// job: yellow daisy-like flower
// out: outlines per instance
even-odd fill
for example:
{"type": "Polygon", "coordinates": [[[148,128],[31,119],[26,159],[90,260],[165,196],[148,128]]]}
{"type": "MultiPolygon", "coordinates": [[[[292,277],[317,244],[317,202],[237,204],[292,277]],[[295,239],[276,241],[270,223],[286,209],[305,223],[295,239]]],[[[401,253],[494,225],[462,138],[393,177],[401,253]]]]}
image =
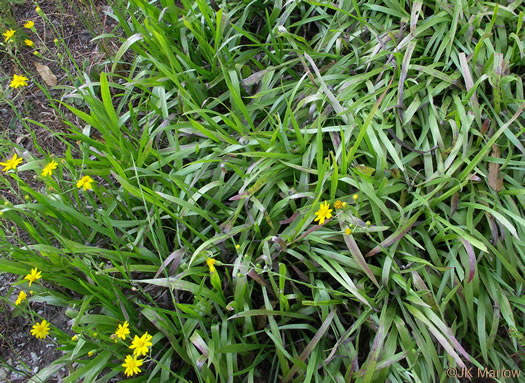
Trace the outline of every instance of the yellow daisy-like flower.
{"type": "Polygon", "coordinates": [[[342,201],[338,200],[336,200],[334,204],[334,208],[337,209],[341,209],[343,208],[343,204],[342,201]]]}
{"type": "Polygon", "coordinates": [[[345,234],[348,235],[352,234],[352,230],[350,228],[346,228],[345,230],[345,234]]]}
{"type": "Polygon", "coordinates": [[[212,258],[208,258],[206,262],[210,270],[210,273],[212,273],[216,271],[215,266],[216,260],[212,258]]]}
{"type": "Polygon", "coordinates": [[[17,158],[17,154],[14,154],[13,157],[5,162],[0,162],[0,165],[5,167],[1,170],[5,172],[6,172],[12,169],[16,169],[16,167],[24,160],[21,158],[17,158]]]}
{"type": "Polygon", "coordinates": [[[153,337],[146,332],[143,336],[139,338],[136,334],[135,336],[131,346],[129,346],[130,349],[134,349],[133,355],[139,356],[143,356],[147,354],[148,352],[148,347],[152,345],[150,341],[153,337]]]}
{"type": "Polygon", "coordinates": [[[32,47],[34,46],[34,42],[33,41],[29,39],[25,39],[24,42],[26,46],[32,47]]]}
{"type": "Polygon", "coordinates": [[[95,181],[89,176],[84,176],[83,178],[78,181],[76,185],[78,189],[82,187],[85,191],[89,189],[93,189],[92,188],[91,182],[92,183],[95,181]]]}
{"type": "Polygon", "coordinates": [[[34,22],[31,20],[30,20],[24,24],[24,28],[31,29],[34,27],[34,22]]]}
{"type": "Polygon", "coordinates": [[[32,327],[31,334],[37,338],[38,339],[44,339],[49,333],[49,323],[45,320],[44,319],[41,323],[37,323],[32,327]]]}
{"type": "Polygon", "coordinates": [[[29,288],[31,285],[31,283],[36,281],[36,280],[41,278],[41,271],[38,271],[37,268],[33,268],[32,270],[31,268],[31,273],[26,275],[24,279],[27,279],[29,282],[29,288]]]}
{"type": "Polygon", "coordinates": [[[115,331],[115,335],[123,340],[125,340],[127,335],[130,334],[129,325],[127,321],[126,320],[123,324],[119,324],[117,330],[115,331]]]}
{"type": "Polygon", "coordinates": [[[127,355],[123,364],[122,363],[122,367],[125,367],[125,371],[124,373],[129,377],[133,375],[134,374],[138,374],[142,371],[138,368],[143,365],[143,360],[139,358],[138,360],[136,356],[127,355]]]}
{"type": "Polygon", "coordinates": [[[23,301],[27,299],[27,293],[26,295],[25,291],[21,290],[19,293],[19,294],[15,303],[15,305],[18,305],[23,301]]]}
{"type": "Polygon", "coordinates": [[[3,36],[5,37],[5,42],[9,41],[14,35],[16,31],[14,30],[11,29],[7,30],[4,34],[3,32],[3,36]]]}
{"type": "Polygon", "coordinates": [[[14,74],[13,77],[13,79],[10,84],[10,87],[15,88],[26,86],[28,85],[27,80],[28,82],[28,78],[24,77],[26,76],[14,74]]]}
{"type": "Polygon", "coordinates": [[[313,221],[319,221],[319,224],[324,224],[325,220],[326,219],[330,219],[332,216],[331,212],[333,211],[328,204],[325,200],[324,205],[322,202],[319,209],[315,214],[318,217],[313,221]]]}
{"type": "Polygon", "coordinates": [[[44,176],[52,175],[52,171],[57,168],[58,164],[58,163],[53,160],[45,166],[43,170],[41,175],[44,176]]]}

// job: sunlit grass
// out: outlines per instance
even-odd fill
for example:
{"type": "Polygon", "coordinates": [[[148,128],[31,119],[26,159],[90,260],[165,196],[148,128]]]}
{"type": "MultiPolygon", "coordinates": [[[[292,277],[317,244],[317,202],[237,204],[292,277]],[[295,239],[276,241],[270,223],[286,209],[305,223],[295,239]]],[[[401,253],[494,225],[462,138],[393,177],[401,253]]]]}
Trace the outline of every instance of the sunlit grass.
{"type": "MultiPolygon", "coordinates": [[[[133,1],[113,3],[113,14],[125,34],[120,49],[99,78],[81,77],[82,85],[68,90],[68,97],[55,102],[78,116],[80,124],[69,121],[68,150],[59,160],[42,148],[24,155],[24,163],[3,176],[15,182],[21,202],[2,206],[2,271],[20,275],[20,286],[11,288],[13,303],[31,267],[40,270],[48,288],[39,283],[33,295],[14,309],[24,311],[31,325],[43,319],[31,309],[32,301],[67,307],[72,329],[50,327],[65,353],[50,369],[67,365],[71,372],[64,382],[102,382],[127,373],[137,381],[175,382],[284,381],[447,382],[447,368],[523,369],[524,258],[524,168],[523,11],[518,5],[498,6],[489,2],[368,2],[196,1],[133,1]],[[152,334],[151,342],[135,371],[129,346],[143,334],[152,334]],[[129,323],[130,339],[118,340],[115,331],[123,323],[129,323]],[[13,225],[27,234],[28,244],[7,229],[13,225]],[[41,174],[53,160],[57,165],[49,176],[41,174]],[[41,187],[27,183],[28,173],[41,187]]],[[[5,157],[21,150],[15,144],[5,157]]]]}

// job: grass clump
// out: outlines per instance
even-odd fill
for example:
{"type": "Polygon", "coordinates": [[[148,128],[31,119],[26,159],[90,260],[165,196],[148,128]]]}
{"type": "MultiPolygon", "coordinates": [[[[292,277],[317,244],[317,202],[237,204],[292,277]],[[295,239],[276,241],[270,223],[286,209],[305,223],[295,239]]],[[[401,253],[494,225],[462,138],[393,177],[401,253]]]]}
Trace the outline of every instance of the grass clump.
{"type": "Polygon", "coordinates": [[[66,108],[80,120],[66,122],[71,130],[62,137],[69,147],[60,159],[40,147],[7,173],[23,202],[4,204],[2,219],[26,237],[3,230],[1,270],[24,277],[32,267],[42,272],[31,297],[16,306],[36,322],[43,319],[30,308],[33,301],[66,307],[72,329],[50,327],[65,354],[50,369],[68,366],[71,374],[63,381],[106,382],[124,374],[138,381],[283,381],[434,382],[446,380],[451,368],[523,370],[523,233],[524,179],[523,12],[518,2],[505,6],[487,2],[371,2],[193,1],[131,1],[113,3],[111,17],[118,21],[124,35],[120,48],[97,79],[84,76],[55,107],[66,108]]]}

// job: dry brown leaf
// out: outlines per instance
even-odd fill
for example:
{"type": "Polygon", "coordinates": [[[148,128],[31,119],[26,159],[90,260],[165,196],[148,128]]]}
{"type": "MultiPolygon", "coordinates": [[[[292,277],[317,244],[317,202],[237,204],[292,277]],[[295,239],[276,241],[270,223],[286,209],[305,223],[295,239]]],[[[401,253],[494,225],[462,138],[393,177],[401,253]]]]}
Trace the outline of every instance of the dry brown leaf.
{"type": "Polygon", "coordinates": [[[481,129],[481,134],[484,136],[488,130],[489,126],[491,122],[491,120],[490,119],[486,119],[483,123],[481,129]]]}
{"type": "Polygon", "coordinates": [[[48,86],[56,86],[57,84],[57,77],[55,76],[47,65],[44,65],[37,62],[34,62],[37,71],[48,86]]]}
{"type": "MultiPolygon", "coordinates": [[[[503,186],[503,177],[500,177],[500,165],[494,162],[490,162],[488,168],[489,169],[488,176],[488,183],[491,188],[497,192],[501,190],[503,186]]],[[[492,157],[496,158],[500,158],[500,151],[498,145],[493,145],[492,150],[492,157]]]]}

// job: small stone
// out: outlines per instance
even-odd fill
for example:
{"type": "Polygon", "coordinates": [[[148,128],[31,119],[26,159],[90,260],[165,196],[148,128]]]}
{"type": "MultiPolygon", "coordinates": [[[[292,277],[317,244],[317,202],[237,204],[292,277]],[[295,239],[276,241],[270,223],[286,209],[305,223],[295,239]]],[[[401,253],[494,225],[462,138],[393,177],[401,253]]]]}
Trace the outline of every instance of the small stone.
{"type": "Polygon", "coordinates": [[[35,352],[31,352],[31,354],[30,352],[31,358],[35,364],[38,360],[38,357],[36,353],[35,352]]]}

